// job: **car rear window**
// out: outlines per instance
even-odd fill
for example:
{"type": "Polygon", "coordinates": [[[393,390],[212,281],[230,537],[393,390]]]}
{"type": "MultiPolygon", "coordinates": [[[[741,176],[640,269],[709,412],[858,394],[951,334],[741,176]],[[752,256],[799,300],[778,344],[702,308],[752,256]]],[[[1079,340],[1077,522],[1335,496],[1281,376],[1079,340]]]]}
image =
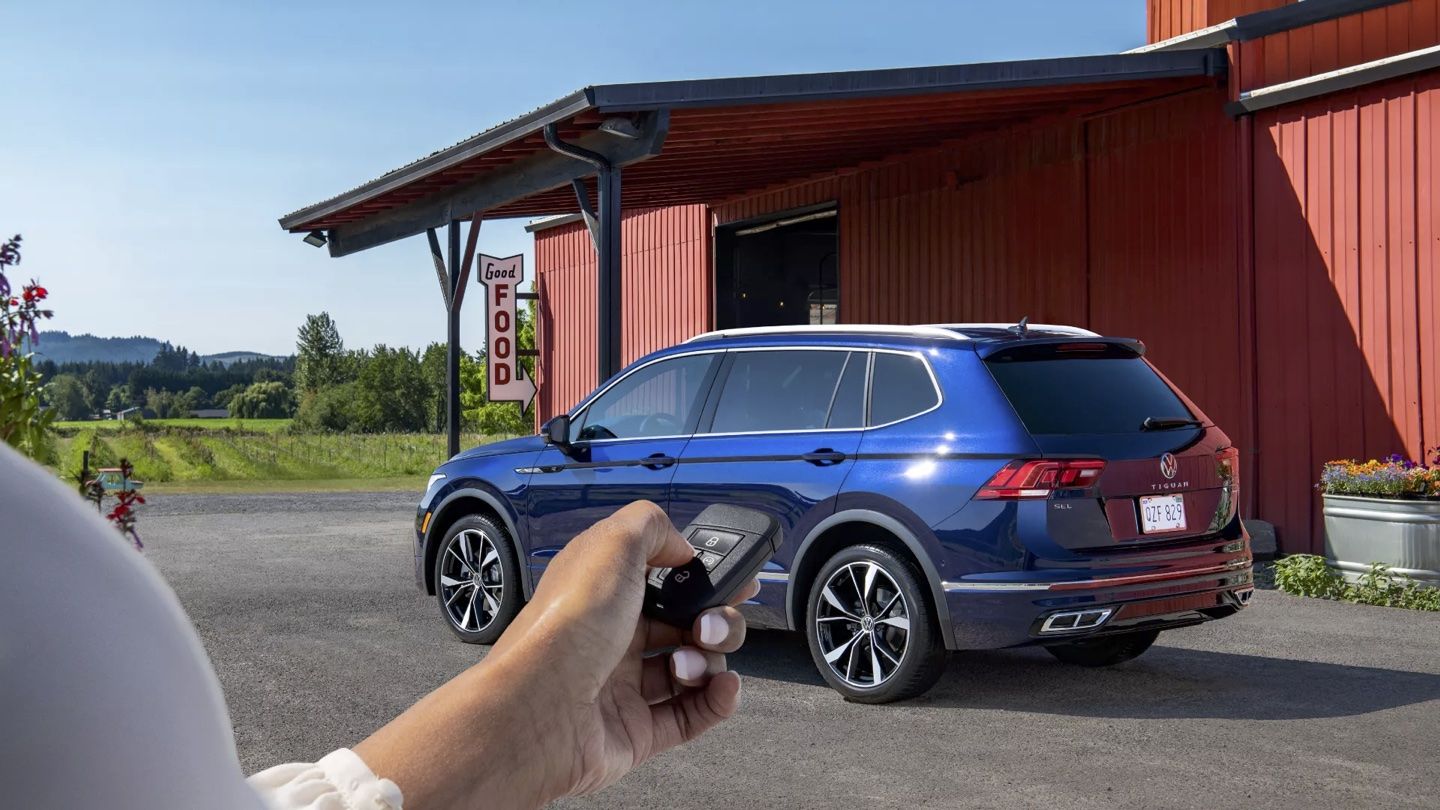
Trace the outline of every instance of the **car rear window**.
{"type": "Polygon", "coordinates": [[[1085,356],[1079,355],[1062,358],[1032,355],[1024,357],[1002,356],[987,360],[987,366],[1030,433],[1037,435],[1068,434],[1110,434],[1139,432],[1146,417],[1193,418],[1193,414],[1157,373],[1141,357],[1085,356]]]}
{"type": "Polygon", "coordinates": [[[878,352],[874,355],[871,388],[871,396],[869,424],[873,426],[884,425],[919,414],[932,408],[939,403],[939,395],[924,361],[913,355],[878,352]]]}

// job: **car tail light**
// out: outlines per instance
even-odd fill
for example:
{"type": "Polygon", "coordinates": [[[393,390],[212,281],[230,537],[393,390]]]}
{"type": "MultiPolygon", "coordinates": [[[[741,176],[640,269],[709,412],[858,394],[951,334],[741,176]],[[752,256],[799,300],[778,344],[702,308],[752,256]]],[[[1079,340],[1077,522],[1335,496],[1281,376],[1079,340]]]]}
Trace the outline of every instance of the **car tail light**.
{"type": "Polygon", "coordinates": [[[1047,498],[1057,490],[1087,488],[1094,485],[1106,465],[1102,460],[1022,460],[1011,462],[997,472],[977,494],[977,498],[994,499],[1047,498]]]}
{"type": "Polygon", "coordinates": [[[1223,483],[1233,488],[1238,488],[1240,481],[1240,454],[1238,448],[1232,446],[1217,453],[1217,471],[1223,483]]]}

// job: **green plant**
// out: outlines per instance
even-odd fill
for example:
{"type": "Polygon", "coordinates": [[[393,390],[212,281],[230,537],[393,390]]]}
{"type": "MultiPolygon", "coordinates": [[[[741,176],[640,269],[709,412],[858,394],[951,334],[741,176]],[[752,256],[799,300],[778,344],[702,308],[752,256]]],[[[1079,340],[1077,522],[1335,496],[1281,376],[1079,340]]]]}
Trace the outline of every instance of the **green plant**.
{"type": "Polygon", "coordinates": [[[1328,599],[1341,599],[1345,585],[1343,578],[1333,569],[1328,566],[1324,558],[1316,555],[1292,555],[1274,562],[1276,588],[1293,595],[1328,599]]]}
{"type": "Polygon", "coordinates": [[[1440,611],[1440,589],[1423,585],[1407,575],[1395,572],[1384,564],[1374,563],[1353,583],[1349,583],[1319,555],[1291,555],[1274,563],[1276,588],[1293,595],[1329,599],[1351,603],[1429,611],[1440,611]]]}
{"type": "Polygon", "coordinates": [[[33,349],[39,338],[37,322],[54,316],[52,311],[40,307],[49,292],[33,280],[22,287],[16,296],[4,268],[18,265],[21,260],[21,237],[17,235],[0,245],[0,440],[34,458],[45,459],[51,450],[46,431],[54,416],[53,410],[43,408],[41,400],[42,377],[35,368],[33,349]]]}

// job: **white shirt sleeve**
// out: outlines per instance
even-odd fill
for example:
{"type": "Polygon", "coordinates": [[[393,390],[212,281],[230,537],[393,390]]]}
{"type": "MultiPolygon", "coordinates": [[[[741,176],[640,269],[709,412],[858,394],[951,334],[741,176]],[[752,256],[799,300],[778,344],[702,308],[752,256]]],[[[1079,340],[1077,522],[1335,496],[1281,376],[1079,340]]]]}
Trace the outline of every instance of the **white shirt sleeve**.
{"type": "Polygon", "coordinates": [[[343,748],[312,764],[284,765],[257,774],[247,783],[239,764],[232,729],[218,680],[178,599],[146,559],[77,496],[50,474],[0,442],[0,787],[3,806],[36,810],[146,810],[203,808],[213,810],[293,810],[401,810],[401,794],[393,782],[377,778],[357,755],[343,748]]]}
{"type": "Polygon", "coordinates": [[[378,778],[360,757],[348,749],[342,748],[331,753],[315,763],[294,763],[275,766],[250,776],[248,782],[272,810],[402,810],[402,797],[398,787],[391,780],[378,778]]]}

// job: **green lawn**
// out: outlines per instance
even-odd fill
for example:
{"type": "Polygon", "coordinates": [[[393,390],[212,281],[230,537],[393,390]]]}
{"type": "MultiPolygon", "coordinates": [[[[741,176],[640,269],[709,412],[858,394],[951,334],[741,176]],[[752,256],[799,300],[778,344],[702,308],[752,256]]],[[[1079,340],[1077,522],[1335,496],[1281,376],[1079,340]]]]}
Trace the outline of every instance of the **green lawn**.
{"type": "MultiPolygon", "coordinates": [[[[140,425],[109,422],[62,422],[55,431],[56,472],[67,478],[80,469],[84,452],[89,451],[91,469],[117,466],[122,458],[129,460],[148,492],[177,492],[349,490],[419,490],[435,467],[447,459],[446,438],[439,434],[304,434],[282,430],[290,420],[149,420],[140,425]]],[[[473,434],[462,437],[462,447],[470,447],[500,438],[473,434]]]]}
{"type": "MultiPolygon", "coordinates": [[[[202,428],[209,430],[220,430],[225,429],[264,432],[275,432],[289,428],[292,419],[213,419],[179,418],[177,419],[158,419],[144,420],[143,424],[147,426],[164,427],[202,428]]],[[[53,423],[55,428],[62,431],[82,429],[105,430],[119,430],[132,423],[122,420],[108,420],[98,421],[89,420],[85,421],[65,421],[53,423]]]]}

